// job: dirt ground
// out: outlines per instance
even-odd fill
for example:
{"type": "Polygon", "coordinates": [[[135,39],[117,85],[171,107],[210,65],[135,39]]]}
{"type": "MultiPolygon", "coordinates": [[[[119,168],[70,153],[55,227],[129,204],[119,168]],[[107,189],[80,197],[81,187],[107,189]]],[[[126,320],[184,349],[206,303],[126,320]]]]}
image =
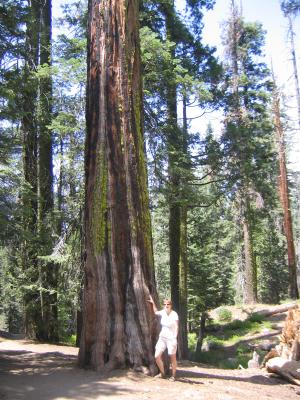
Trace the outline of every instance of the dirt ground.
{"type": "Polygon", "coordinates": [[[78,400],[115,399],[134,400],[140,399],[179,400],[265,400],[269,399],[284,400],[300,399],[300,387],[292,385],[260,369],[226,370],[210,368],[204,365],[187,362],[179,363],[178,378],[176,382],[154,378],[130,371],[121,370],[105,375],[92,371],[79,369],[76,365],[78,348],[37,343],[24,340],[16,340],[0,339],[0,400],[65,400],[69,399],[78,400]]]}

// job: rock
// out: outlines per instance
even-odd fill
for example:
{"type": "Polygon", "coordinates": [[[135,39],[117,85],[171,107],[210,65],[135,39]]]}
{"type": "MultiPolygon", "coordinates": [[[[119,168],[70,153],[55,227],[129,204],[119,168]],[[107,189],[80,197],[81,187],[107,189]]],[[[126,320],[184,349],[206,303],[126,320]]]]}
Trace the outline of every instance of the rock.
{"type": "Polygon", "coordinates": [[[261,350],[266,351],[270,351],[274,346],[274,342],[268,341],[263,341],[256,346],[256,347],[261,350]]]}
{"type": "Polygon", "coordinates": [[[248,368],[259,368],[259,354],[255,351],[254,350],[252,359],[248,361],[248,368]]]}
{"type": "Polygon", "coordinates": [[[201,350],[203,352],[208,352],[210,349],[210,343],[208,341],[204,341],[206,342],[203,342],[201,350]]]}

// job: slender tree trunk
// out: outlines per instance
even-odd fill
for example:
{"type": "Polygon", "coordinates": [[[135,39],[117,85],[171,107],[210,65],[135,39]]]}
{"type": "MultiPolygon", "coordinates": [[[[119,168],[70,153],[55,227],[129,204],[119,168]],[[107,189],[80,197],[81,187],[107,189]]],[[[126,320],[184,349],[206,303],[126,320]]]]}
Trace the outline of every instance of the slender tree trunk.
{"type": "MultiPolygon", "coordinates": [[[[185,189],[184,178],[181,179],[181,194],[182,200],[181,204],[180,225],[180,248],[179,271],[179,291],[180,295],[179,310],[180,319],[179,336],[179,357],[185,360],[188,356],[187,322],[187,316],[188,290],[187,286],[188,268],[187,243],[187,197],[186,199],[187,190],[185,189]]],[[[187,153],[188,149],[188,141],[187,137],[188,133],[187,121],[186,104],[187,100],[185,96],[183,98],[183,133],[182,131],[183,138],[182,151],[183,157],[186,157],[185,163],[186,171],[188,167],[187,153]]]]}
{"type": "Polygon", "coordinates": [[[128,365],[141,370],[155,372],[154,347],[157,330],[150,303],[146,302],[150,292],[157,301],[154,275],[150,218],[147,188],[147,179],[144,149],[140,60],[138,26],[138,0],[89,0],[89,8],[87,109],[87,130],[85,164],[86,178],[84,234],[85,238],[85,276],[83,322],[79,355],[79,364],[99,370],[108,370],[128,365]]]}
{"type": "Polygon", "coordinates": [[[171,294],[174,309],[179,312],[180,304],[180,287],[179,269],[180,257],[181,216],[180,193],[180,180],[178,158],[178,138],[177,115],[176,87],[169,87],[167,88],[168,94],[167,93],[168,99],[167,104],[169,117],[168,120],[168,153],[169,195],[169,241],[170,263],[170,272],[171,294]]]}
{"type": "Polygon", "coordinates": [[[200,322],[199,332],[197,340],[195,352],[199,354],[201,351],[203,342],[205,335],[205,328],[207,316],[207,314],[204,310],[204,312],[202,312],[200,322]]]}
{"type": "Polygon", "coordinates": [[[289,13],[288,17],[289,25],[290,40],[291,46],[291,53],[293,65],[293,70],[295,85],[295,89],[297,105],[298,119],[299,129],[300,127],[300,91],[298,74],[297,63],[296,53],[295,49],[294,36],[295,35],[293,27],[292,17],[289,13]]]}
{"type": "Polygon", "coordinates": [[[296,257],[294,244],[292,224],[292,218],[290,206],[289,191],[286,163],[285,152],[284,132],[280,117],[280,99],[276,87],[273,93],[273,108],[275,128],[279,160],[279,195],[284,217],[284,232],[286,237],[288,254],[289,285],[288,289],[289,297],[293,299],[299,298],[297,282],[296,257]]]}
{"type": "MultiPolygon", "coordinates": [[[[181,304],[180,281],[181,270],[180,263],[181,254],[184,244],[181,243],[181,235],[183,231],[181,207],[181,187],[180,164],[179,159],[182,152],[182,146],[181,133],[177,121],[177,86],[175,82],[169,83],[166,88],[167,120],[168,176],[169,174],[169,192],[168,196],[169,204],[169,241],[170,263],[170,276],[171,296],[174,309],[179,313],[179,331],[178,354],[180,359],[185,352],[186,344],[186,339],[184,333],[186,330],[186,317],[184,304],[181,304]],[[184,311],[183,315],[180,313],[184,311]]],[[[162,5],[162,10],[165,20],[167,39],[176,43],[174,28],[174,17],[175,13],[174,4],[173,0],[162,5]]],[[[175,58],[175,46],[171,52],[172,58],[175,58]]]]}
{"type": "MultiPolygon", "coordinates": [[[[22,243],[22,262],[26,283],[31,282],[34,286],[38,280],[37,267],[37,253],[36,249],[37,245],[36,239],[37,233],[37,215],[38,211],[37,196],[37,125],[36,120],[37,82],[34,76],[38,62],[38,44],[39,40],[38,31],[38,22],[39,8],[37,0],[28,3],[29,9],[28,20],[26,26],[26,39],[24,55],[25,59],[23,83],[24,82],[22,105],[22,126],[21,126],[23,137],[23,172],[25,184],[23,190],[22,198],[23,204],[23,228],[25,232],[25,238],[22,243]]],[[[36,301],[38,297],[38,293],[30,288],[24,295],[24,307],[25,311],[24,322],[24,329],[25,333],[28,338],[35,338],[36,301]]]]}
{"type": "Polygon", "coordinates": [[[243,231],[244,253],[245,270],[244,277],[244,281],[243,302],[246,304],[252,304],[257,302],[257,297],[256,272],[255,265],[253,257],[253,247],[251,234],[250,223],[247,216],[248,212],[246,212],[246,216],[245,214],[242,221],[243,231]]]}
{"type": "MultiPolygon", "coordinates": [[[[52,133],[49,128],[52,118],[52,80],[50,73],[40,79],[40,97],[39,136],[39,227],[41,254],[46,255],[51,254],[53,246],[52,235],[52,231],[55,225],[52,220],[53,216],[53,178],[52,133]]],[[[40,281],[43,288],[40,294],[41,298],[41,317],[38,329],[38,338],[43,340],[58,341],[57,298],[58,264],[44,260],[46,261],[41,261],[40,272],[40,281]]],[[[45,66],[51,66],[51,48],[52,22],[51,11],[52,7],[51,0],[45,0],[41,5],[40,65],[45,66]]]]}
{"type": "Polygon", "coordinates": [[[64,161],[63,162],[64,154],[64,145],[63,140],[64,139],[60,138],[59,155],[59,173],[57,187],[57,214],[58,214],[56,226],[56,232],[59,237],[62,235],[63,227],[63,215],[62,217],[63,209],[63,189],[65,172],[64,161]]]}

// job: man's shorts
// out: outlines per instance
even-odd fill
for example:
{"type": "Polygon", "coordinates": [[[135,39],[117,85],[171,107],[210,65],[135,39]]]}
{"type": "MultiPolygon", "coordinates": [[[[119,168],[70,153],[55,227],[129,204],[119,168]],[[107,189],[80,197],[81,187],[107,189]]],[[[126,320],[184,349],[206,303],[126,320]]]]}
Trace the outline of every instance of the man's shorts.
{"type": "Polygon", "coordinates": [[[168,339],[163,337],[159,337],[155,347],[155,357],[164,352],[166,348],[168,351],[168,355],[172,355],[176,354],[177,348],[177,339],[168,339]]]}

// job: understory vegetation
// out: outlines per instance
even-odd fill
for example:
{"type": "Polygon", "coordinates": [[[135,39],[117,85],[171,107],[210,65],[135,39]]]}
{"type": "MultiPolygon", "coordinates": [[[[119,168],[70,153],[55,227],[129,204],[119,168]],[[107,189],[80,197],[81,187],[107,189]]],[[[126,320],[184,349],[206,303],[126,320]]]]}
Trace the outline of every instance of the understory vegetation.
{"type": "MultiPolygon", "coordinates": [[[[248,361],[252,359],[254,350],[258,353],[260,364],[267,352],[279,342],[278,334],[282,331],[271,319],[256,312],[250,312],[248,317],[239,319],[232,316],[236,310],[238,315],[243,308],[242,306],[232,307],[233,312],[225,306],[221,306],[211,312],[216,318],[210,318],[208,322],[202,346],[201,351],[197,350],[198,335],[194,332],[189,334],[189,351],[191,360],[205,364],[213,365],[220,368],[227,369],[248,368],[248,361]],[[273,332],[277,332],[277,336],[273,334],[273,332]]],[[[260,304],[262,308],[267,309],[271,306],[260,304]]],[[[285,316],[283,315],[283,321],[285,316]]]]}

